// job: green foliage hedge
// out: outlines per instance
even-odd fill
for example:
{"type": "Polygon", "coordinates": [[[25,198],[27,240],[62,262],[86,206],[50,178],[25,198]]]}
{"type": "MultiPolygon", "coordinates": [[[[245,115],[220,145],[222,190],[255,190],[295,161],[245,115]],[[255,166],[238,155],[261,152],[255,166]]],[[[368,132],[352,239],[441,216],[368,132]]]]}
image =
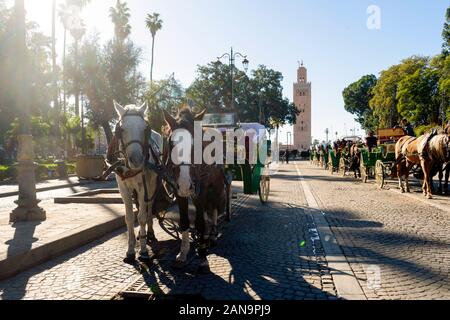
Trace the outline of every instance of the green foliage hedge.
{"type": "MultiPolygon", "coordinates": [[[[57,169],[58,165],[51,163],[38,163],[35,170],[37,180],[43,180],[51,178],[55,178],[58,177],[57,169]]],[[[0,165],[0,181],[12,180],[17,178],[17,165],[12,166],[0,165]]],[[[71,163],[66,164],[67,168],[67,174],[75,174],[75,164],[71,163]]]]}
{"type": "Polygon", "coordinates": [[[433,128],[439,128],[440,126],[435,124],[431,124],[429,125],[424,125],[416,127],[414,131],[415,131],[416,136],[418,137],[424,134],[429,131],[433,128]]]}

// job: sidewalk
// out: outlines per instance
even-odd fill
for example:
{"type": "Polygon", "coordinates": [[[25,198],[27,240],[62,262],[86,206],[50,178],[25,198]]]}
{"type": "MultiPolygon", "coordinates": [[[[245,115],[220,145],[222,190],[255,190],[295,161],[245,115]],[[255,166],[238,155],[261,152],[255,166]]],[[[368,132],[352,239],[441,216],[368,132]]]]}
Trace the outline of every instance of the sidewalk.
{"type": "Polygon", "coordinates": [[[47,211],[47,220],[41,223],[25,222],[10,224],[8,215],[0,215],[0,280],[10,277],[26,269],[44,262],[66,252],[88,243],[125,225],[123,205],[83,204],[55,204],[51,201],[45,201],[40,204],[47,211]]]}
{"type": "MultiPolygon", "coordinates": [[[[56,179],[54,180],[49,180],[37,183],[36,188],[37,192],[47,191],[56,189],[83,185],[88,184],[94,182],[86,180],[81,180],[77,177],[73,176],[63,180],[56,179]]],[[[0,186],[0,198],[10,197],[18,195],[18,184],[5,184],[0,186]]]]}

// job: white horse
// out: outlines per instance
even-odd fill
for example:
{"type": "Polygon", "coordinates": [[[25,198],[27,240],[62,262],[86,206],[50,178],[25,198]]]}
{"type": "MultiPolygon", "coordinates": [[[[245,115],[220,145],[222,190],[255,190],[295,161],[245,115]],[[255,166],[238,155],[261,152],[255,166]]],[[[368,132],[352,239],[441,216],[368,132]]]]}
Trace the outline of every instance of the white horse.
{"type": "Polygon", "coordinates": [[[139,223],[139,239],[140,245],[139,260],[146,263],[150,258],[148,252],[147,245],[147,241],[152,241],[157,242],[153,228],[153,217],[152,210],[154,203],[159,178],[157,173],[146,168],[147,161],[154,164],[158,163],[154,156],[159,156],[159,151],[162,145],[162,138],[158,133],[151,131],[145,119],[147,108],[145,103],[139,108],[134,105],[130,105],[123,107],[114,100],[114,105],[120,120],[117,127],[114,139],[119,153],[123,155],[124,165],[118,168],[116,172],[116,177],[120,192],[124,202],[126,210],[126,221],[128,232],[128,250],[124,262],[132,264],[135,260],[136,237],[135,232],[135,215],[133,211],[133,196],[138,203],[139,210],[137,218],[139,223]],[[151,144],[155,153],[148,151],[151,144]]]}

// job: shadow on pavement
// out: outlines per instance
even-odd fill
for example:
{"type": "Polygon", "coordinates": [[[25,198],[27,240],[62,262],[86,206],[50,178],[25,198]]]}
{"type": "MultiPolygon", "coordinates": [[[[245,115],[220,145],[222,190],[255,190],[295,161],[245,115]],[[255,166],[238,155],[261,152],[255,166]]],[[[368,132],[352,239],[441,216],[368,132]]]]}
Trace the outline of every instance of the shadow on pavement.
{"type": "Polygon", "coordinates": [[[250,203],[234,217],[232,222],[225,226],[217,247],[211,250],[209,260],[212,272],[208,274],[197,274],[199,260],[195,259],[181,271],[170,268],[170,263],[159,265],[143,276],[149,288],[154,288],[156,282],[162,287],[156,289],[170,292],[168,296],[200,297],[210,300],[251,300],[255,299],[272,300],[290,300],[337,299],[334,293],[332,282],[321,245],[312,241],[309,229],[313,227],[312,218],[300,207],[267,207],[260,206],[255,198],[251,198],[250,203]],[[329,275],[328,291],[322,290],[322,281],[329,275]],[[299,244],[305,240],[305,247],[299,244]]]}
{"type": "MultiPolygon", "coordinates": [[[[19,300],[25,297],[28,283],[30,278],[45,271],[76,257],[93,248],[115,237],[124,233],[125,229],[124,227],[100,239],[90,243],[68,253],[51,260],[40,265],[32,268],[4,281],[0,282],[0,298],[3,300],[19,300]]],[[[31,231],[27,231],[30,241],[27,242],[30,249],[34,241],[38,240],[32,237],[31,231]]],[[[13,242],[11,250],[14,248],[14,241],[22,243],[23,239],[18,240],[10,240],[13,242]]],[[[22,233],[15,233],[19,236],[22,236],[22,233]]]]}
{"type": "MultiPolygon", "coordinates": [[[[40,222],[18,222],[11,225],[15,230],[13,238],[4,243],[8,245],[7,253],[7,257],[11,257],[28,251],[32,248],[33,244],[40,239],[35,238],[34,235],[37,226],[41,224],[40,222]]],[[[28,282],[29,277],[25,277],[15,284],[14,293],[11,297],[6,287],[3,291],[2,298],[5,299],[18,299],[25,294],[25,289],[28,282]],[[14,298],[13,296],[17,296],[19,298],[14,298]]],[[[1,284],[0,287],[1,290],[1,284]]]]}

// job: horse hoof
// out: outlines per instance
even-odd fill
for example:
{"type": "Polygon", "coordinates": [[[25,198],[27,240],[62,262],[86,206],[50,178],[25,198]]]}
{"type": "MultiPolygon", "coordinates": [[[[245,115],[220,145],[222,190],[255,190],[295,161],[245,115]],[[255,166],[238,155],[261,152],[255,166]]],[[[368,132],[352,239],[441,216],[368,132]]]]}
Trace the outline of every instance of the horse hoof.
{"type": "Polygon", "coordinates": [[[405,193],[405,190],[403,189],[402,188],[401,193],[405,193]]]}
{"type": "Polygon", "coordinates": [[[179,270],[184,268],[185,266],[185,262],[183,261],[175,260],[172,264],[172,268],[179,270]]]}
{"type": "Polygon", "coordinates": [[[132,264],[136,261],[135,254],[127,254],[126,258],[123,259],[123,262],[127,264],[132,264]]]}
{"type": "Polygon", "coordinates": [[[429,199],[433,199],[432,195],[428,195],[427,198],[429,199]]]}
{"type": "Polygon", "coordinates": [[[140,260],[138,261],[145,263],[150,262],[150,257],[148,253],[144,253],[144,254],[141,253],[138,259],[140,260]]]}

